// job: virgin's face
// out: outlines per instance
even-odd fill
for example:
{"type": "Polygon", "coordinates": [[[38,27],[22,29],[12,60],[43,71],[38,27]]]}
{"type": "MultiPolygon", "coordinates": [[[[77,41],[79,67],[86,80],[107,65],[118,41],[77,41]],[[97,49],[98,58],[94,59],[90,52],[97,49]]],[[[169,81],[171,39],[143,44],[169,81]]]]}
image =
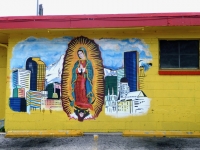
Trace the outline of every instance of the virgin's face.
{"type": "Polygon", "coordinates": [[[78,57],[81,59],[85,59],[85,56],[82,51],[78,51],[78,57]]]}

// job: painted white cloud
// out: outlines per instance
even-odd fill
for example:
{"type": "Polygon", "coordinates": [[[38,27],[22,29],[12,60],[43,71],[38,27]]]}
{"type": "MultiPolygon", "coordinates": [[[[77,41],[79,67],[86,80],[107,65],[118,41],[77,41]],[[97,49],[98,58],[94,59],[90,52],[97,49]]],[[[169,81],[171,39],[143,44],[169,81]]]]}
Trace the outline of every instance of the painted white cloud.
{"type": "MultiPolygon", "coordinates": [[[[41,60],[45,63],[47,67],[52,64],[53,64],[58,60],[60,59],[61,55],[64,55],[68,47],[68,43],[74,38],[70,37],[63,37],[55,38],[51,40],[46,38],[40,38],[30,37],[22,41],[15,45],[14,49],[13,50],[13,56],[11,60],[11,69],[18,68],[25,68],[26,60],[30,57],[40,57],[41,60]]],[[[116,39],[94,39],[94,41],[98,44],[100,49],[104,67],[105,67],[109,69],[116,70],[122,67],[123,67],[123,58],[124,52],[129,51],[138,51],[140,59],[147,60],[151,60],[152,58],[151,52],[149,50],[149,46],[146,44],[140,39],[134,38],[130,38],[132,39],[122,39],[124,40],[116,39]]]]}

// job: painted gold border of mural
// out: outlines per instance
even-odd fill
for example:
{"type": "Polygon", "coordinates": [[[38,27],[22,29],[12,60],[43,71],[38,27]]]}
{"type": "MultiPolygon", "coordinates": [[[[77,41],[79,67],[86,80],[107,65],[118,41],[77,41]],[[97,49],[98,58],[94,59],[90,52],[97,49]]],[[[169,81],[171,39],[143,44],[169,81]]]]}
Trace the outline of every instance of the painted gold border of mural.
{"type": "Polygon", "coordinates": [[[74,60],[78,60],[77,52],[80,47],[84,47],[87,51],[87,56],[89,60],[91,60],[94,69],[94,77],[92,82],[93,84],[93,88],[92,88],[94,95],[95,101],[93,105],[95,111],[91,111],[92,117],[96,118],[102,110],[104,93],[104,72],[102,63],[101,54],[98,46],[94,41],[82,36],[72,40],[69,44],[64,59],[63,67],[62,82],[62,100],[63,108],[66,113],[70,118],[70,114],[72,114],[74,110],[74,108],[70,106],[70,101],[73,100],[72,94],[71,79],[71,74],[74,63],[74,60]]]}

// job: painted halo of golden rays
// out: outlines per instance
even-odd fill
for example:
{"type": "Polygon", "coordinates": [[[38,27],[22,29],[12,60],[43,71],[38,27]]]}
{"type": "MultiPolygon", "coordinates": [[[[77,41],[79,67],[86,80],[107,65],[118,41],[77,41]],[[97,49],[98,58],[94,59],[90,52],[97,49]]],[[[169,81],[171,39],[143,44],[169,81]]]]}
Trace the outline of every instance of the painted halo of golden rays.
{"type": "Polygon", "coordinates": [[[95,118],[98,117],[99,113],[103,110],[102,109],[104,101],[104,70],[100,49],[99,51],[99,47],[94,41],[94,40],[89,39],[86,37],[81,36],[76,38],[75,38],[68,44],[68,48],[65,55],[63,65],[61,89],[62,96],[61,97],[62,101],[63,109],[67,114],[68,116],[73,113],[73,107],[70,106],[70,100],[72,100],[72,89],[71,85],[72,75],[72,70],[74,63],[78,60],[77,51],[80,47],[84,47],[87,51],[87,57],[92,63],[93,68],[94,72],[93,82],[93,86],[92,90],[94,94],[95,100],[96,101],[92,104],[94,109],[91,113],[95,118]]]}

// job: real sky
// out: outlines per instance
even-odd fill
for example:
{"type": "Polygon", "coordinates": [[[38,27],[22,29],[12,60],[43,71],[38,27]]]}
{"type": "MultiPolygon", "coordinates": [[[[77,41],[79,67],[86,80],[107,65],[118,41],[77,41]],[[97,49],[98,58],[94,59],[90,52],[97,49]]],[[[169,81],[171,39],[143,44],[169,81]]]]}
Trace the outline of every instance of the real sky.
{"type": "MultiPolygon", "coordinates": [[[[200,0],[144,0],[38,0],[39,4],[43,4],[43,8],[44,10],[43,15],[62,15],[85,14],[114,14],[135,13],[153,13],[162,12],[160,13],[169,12],[199,12],[199,8],[200,0]]],[[[0,16],[35,16],[37,13],[37,0],[0,0],[0,16]]]]}

